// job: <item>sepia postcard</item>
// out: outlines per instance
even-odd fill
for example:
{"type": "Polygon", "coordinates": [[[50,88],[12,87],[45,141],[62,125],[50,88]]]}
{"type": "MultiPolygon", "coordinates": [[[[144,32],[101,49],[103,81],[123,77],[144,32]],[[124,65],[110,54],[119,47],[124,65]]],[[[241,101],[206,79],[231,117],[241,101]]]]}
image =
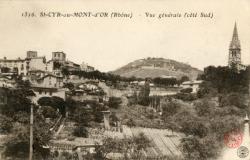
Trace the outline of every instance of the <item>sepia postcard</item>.
{"type": "Polygon", "coordinates": [[[0,0],[0,160],[250,160],[250,131],[249,127],[250,107],[250,0],[128,0],[0,0]]]}

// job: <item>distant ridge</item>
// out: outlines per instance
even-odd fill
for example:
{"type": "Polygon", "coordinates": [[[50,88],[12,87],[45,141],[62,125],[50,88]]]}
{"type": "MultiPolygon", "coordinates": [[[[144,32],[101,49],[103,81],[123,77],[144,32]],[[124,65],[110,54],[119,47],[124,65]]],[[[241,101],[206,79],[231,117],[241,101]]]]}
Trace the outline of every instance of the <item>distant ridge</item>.
{"type": "Polygon", "coordinates": [[[183,76],[188,76],[191,80],[195,80],[199,74],[203,72],[196,68],[195,68],[188,64],[169,59],[159,58],[154,58],[148,57],[150,58],[136,60],[132,62],[131,62],[124,66],[116,70],[111,72],[111,73],[122,76],[127,77],[131,77],[133,76],[139,78],[144,78],[149,77],[151,78],[169,76],[175,77],[178,79],[182,77],[183,76]]]}

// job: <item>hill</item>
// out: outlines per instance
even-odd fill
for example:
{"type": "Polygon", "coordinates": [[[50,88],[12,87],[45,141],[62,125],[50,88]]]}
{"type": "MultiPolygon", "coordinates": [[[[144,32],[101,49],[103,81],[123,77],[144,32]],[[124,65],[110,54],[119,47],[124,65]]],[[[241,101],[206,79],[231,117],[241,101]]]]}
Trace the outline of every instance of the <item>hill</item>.
{"type": "Polygon", "coordinates": [[[183,76],[187,76],[192,80],[196,79],[198,74],[202,73],[203,72],[187,64],[168,59],[160,58],[148,58],[146,59],[142,59],[136,60],[114,71],[111,73],[126,77],[130,77],[134,76],[138,78],[144,78],[149,77],[153,78],[158,77],[171,76],[175,77],[179,79],[183,76]]]}

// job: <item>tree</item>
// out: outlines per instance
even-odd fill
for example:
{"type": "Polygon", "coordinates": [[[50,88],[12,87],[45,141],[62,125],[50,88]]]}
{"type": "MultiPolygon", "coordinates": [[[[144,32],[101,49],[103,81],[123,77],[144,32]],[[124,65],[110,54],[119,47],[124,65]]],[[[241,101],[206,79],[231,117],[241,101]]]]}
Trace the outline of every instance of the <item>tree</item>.
{"type": "Polygon", "coordinates": [[[73,121],[77,122],[77,124],[79,127],[82,126],[89,126],[89,122],[93,121],[94,118],[90,110],[86,108],[82,107],[77,107],[79,108],[76,108],[72,115],[73,115],[72,118],[73,121]]]}
{"type": "Polygon", "coordinates": [[[164,102],[162,105],[162,117],[166,122],[169,116],[172,116],[177,113],[177,112],[180,108],[180,105],[175,102],[171,99],[168,99],[170,100],[164,102]]]}
{"type": "Polygon", "coordinates": [[[187,135],[190,135],[197,136],[201,138],[205,137],[208,133],[208,128],[204,123],[204,122],[199,121],[196,117],[195,119],[191,119],[182,123],[181,126],[181,131],[187,135]]]}
{"type": "Polygon", "coordinates": [[[135,127],[136,125],[136,124],[133,119],[130,118],[127,122],[126,125],[130,127],[135,127]]]}
{"type": "Polygon", "coordinates": [[[68,69],[64,67],[62,69],[62,74],[66,76],[68,76],[70,74],[68,69]]]}
{"type": "Polygon", "coordinates": [[[108,102],[108,106],[111,108],[115,108],[115,109],[119,108],[119,107],[122,102],[121,98],[119,97],[110,97],[108,102]]]}
{"type": "Polygon", "coordinates": [[[191,88],[186,88],[179,91],[182,93],[190,93],[194,90],[191,88]]]}
{"type": "Polygon", "coordinates": [[[60,112],[64,117],[66,113],[66,106],[67,104],[62,98],[55,96],[52,97],[42,97],[38,100],[38,104],[42,106],[50,106],[54,108],[55,109],[59,109],[60,112]]]}
{"type": "MultiPolygon", "coordinates": [[[[13,127],[13,132],[11,132],[16,134],[11,134],[12,136],[6,141],[5,145],[6,147],[4,152],[4,156],[8,157],[25,159],[28,157],[29,149],[29,116],[25,116],[27,120],[26,123],[15,122],[15,124],[13,127]]],[[[34,140],[33,144],[34,152],[34,156],[38,156],[35,158],[40,159],[37,157],[47,157],[49,153],[43,151],[47,150],[42,147],[46,146],[51,138],[51,134],[49,130],[50,126],[48,124],[44,123],[45,119],[40,115],[36,113],[35,112],[34,119],[34,123],[33,127],[34,131],[34,140]],[[47,153],[47,155],[44,154],[47,153]]]]}
{"type": "Polygon", "coordinates": [[[73,90],[74,88],[74,84],[71,82],[67,83],[64,83],[64,86],[62,87],[67,88],[70,90],[73,90]]]}
{"type": "Polygon", "coordinates": [[[73,132],[73,135],[77,137],[81,137],[88,138],[88,133],[87,129],[83,126],[78,126],[80,127],[76,127],[73,132]]]}
{"type": "Polygon", "coordinates": [[[103,159],[103,160],[107,159],[107,155],[112,152],[115,152],[117,150],[119,142],[119,140],[108,137],[102,140],[102,145],[98,144],[99,143],[95,144],[95,150],[96,154],[94,156],[95,159],[103,159]]]}
{"type": "Polygon", "coordinates": [[[200,152],[199,152],[201,148],[201,146],[198,139],[194,137],[190,136],[191,137],[183,138],[181,141],[181,149],[184,154],[184,156],[186,159],[199,160],[201,159],[200,152]]]}
{"type": "Polygon", "coordinates": [[[53,118],[53,119],[57,117],[57,113],[55,109],[50,106],[43,106],[41,109],[42,115],[46,118],[53,118]]]}
{"type": "Polygon", "coordinates": [[[143,156],[142,151],[151,146],[151,142],[143,133],[139,133],[139,134],[133,137],[126,138],[122,139],[119,139],[107,137],[103,139],[102,144],[103,145],[97,144],[95,145],[95,149],[96,153],[94,157],[97,159],[107,159],[109,153],[120,153],[125,157],[123,158],[127,160],[132,159],[141,159],[143,156]]]}
{"type": "Polygon", "coordinates": [[[139,135],[133,137],[132,140],[135,144],[133,149],[134,149],[132,156],[133,159],[141,159],[143,157],[142,150],[143,150],[151,146],[151,141],[146,137],[144,133],[140,132],[142,133],[139,133],[139,135]]]}
{"type": "Polygon", "coordinates": [[[150,89],[149,80],[147,79],[146,78],[145,83],[143,87],[142,86],[138,96],[138,102],[140,105],[147,106],[149,105],[149,99],[150,89]]]}
{"type": "Polygon", "coordinates": [[[182,76],[180,80],[180,83],[182,83],[186,81],[189,81],[190,80],[188,76],[182,76]]]}
{"type": "Polygon", "coordinates": [[[0,133],[4,134],[9,133],[10,133],[13,126],[13,122],[12,118],[8,117],[4,115],[0,114],[0,133]]]}
{"type": "Polygon", "coordinates": [[[9,73],[10,72],[10,68],[6,67],[1,67],[1,73],[9,73]]]}

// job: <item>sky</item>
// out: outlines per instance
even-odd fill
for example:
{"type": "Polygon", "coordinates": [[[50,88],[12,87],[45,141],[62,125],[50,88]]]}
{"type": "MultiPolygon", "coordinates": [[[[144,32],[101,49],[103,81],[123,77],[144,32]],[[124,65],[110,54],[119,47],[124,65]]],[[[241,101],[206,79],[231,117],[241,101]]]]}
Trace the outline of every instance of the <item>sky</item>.
{"type": "Polygon", "coordinates": [[[64,51],[67,55],[67,59],[74,62],[79,63],[85,62],[101,71],[109,71],[114,70],[135,60],[150,57],[161,57],[187,63],[200,69],[210,65],[227,65],[228,53],[229,44],[232,38],[234,23],[237,22],[238,31],[242,49],[242,58],[243,64],[250,64],[250,0],[188,0],[106,0],[105,2],[100,0],[71,0],[73,1],[46,0],[35,1],[13,0],[9,1],[3,0],[0,3],[0,58],[6,57],[9,59],[20,57],[25,59],[26,51],[30,50],[37,51],[39,56],[46,56],[47,60],[51,59],[52,52],[57,51],[64,51]],[[40,17],[40,12],[58,12],[62,13],[89,12],[95,13],[106,12],[110,15],[112,12],[127,13],[132,14],[132,18],[90,17],[58,17],[40,17]],[[162,13],[179,13],[183,16],[179,18],[170,17],[159,19],[157,16],[162,13]],[[213,13],[213,18],[208,18],[200,17],[200,12],[207,13],[213,13]],[[197,17],[184,18],[184,13],[198,13],[197,17]],[[36,17],[28,18],[21,15],[25,12],[34,13],[36,17]],[[157,17],[146,17],[146,12],[154,14],[157,17]]]}

